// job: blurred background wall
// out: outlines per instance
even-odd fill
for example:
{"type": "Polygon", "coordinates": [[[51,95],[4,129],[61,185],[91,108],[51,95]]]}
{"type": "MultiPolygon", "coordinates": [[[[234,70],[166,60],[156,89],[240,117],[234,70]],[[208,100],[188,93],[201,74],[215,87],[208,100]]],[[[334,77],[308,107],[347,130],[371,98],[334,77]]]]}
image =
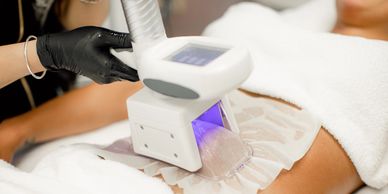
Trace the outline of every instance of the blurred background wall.
{"type": "MultiPolygon", "coordinates": [[[[171,0],[168,6],[170,10],[169,20],[166,23],[167,32],[169,36],[192,35],[200,35],[204,29],[210,22],[215,20],[223,14],[229,6],[243,0],[171,0]]],[[[110,16],[105,26],[113,29],[119,31],[128,31],[126,25],[124,15],[121,6],[121,2],[118,0],[111,0],[111,9],[110,16]]],[[[162,8],[165,6],[164,0],[160,0],[160,4],[162,8]]]]}
{"type": "Polygon", "coordinates": [[[168,25],[168,33],[173,36],[184,35],[200,35],[204,29],[208,24],[221,16],[226,10],[229,6],[236,3],[242,0],[173,0],[172,10],[170,19],[170,23],[168,25]]]}
{"type": "MultiPolygon", "coordinates": [[[[168,20],[165,20],[166,29],[169,36],[196,35],[200,35],[204,29],[208,24],[221,16],[226,11],[228,7],[243,0],[159,0],[160,5],[164,14],[168,10],[169,15],[163,15],[168,16],[168,20]]],[[[106,26],[119,31],[127,31],[123,12],[121,6],[121,0],[111,0],[111,10],[110,17],[106,26]]],[[[286,8],[293,7],[304,3],[311,0],[244,0],[246,1],[251,1],[260,3],[279,10],[286,8]]]]}

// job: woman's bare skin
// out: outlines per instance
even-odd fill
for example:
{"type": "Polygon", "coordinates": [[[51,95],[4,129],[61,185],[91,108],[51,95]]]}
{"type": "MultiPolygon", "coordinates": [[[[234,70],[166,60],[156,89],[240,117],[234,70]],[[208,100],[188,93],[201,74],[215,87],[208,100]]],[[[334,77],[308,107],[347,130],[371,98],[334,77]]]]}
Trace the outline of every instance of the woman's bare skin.
{"type": "Polygon", "coordinates": [[[326,193],[340,194],[338,193],[351,193],[353,192],[363,185],[363,183],[354,166],[345,152],[335,139],[323,128],[321,128],[312,146],[303,158],[296,163],[290,171],[283,171],[271,185],[263,191],[258,193],[263,194],[286,193],[295,194],[326,193]]]}
{"type": "Polygon", "coordinates": [[[337,19],[337,23],[333,31],[336,33],[374,39],[386,40],[388,41],[388,0],[337,0],[337,11],[338,15],[337,19]]]}

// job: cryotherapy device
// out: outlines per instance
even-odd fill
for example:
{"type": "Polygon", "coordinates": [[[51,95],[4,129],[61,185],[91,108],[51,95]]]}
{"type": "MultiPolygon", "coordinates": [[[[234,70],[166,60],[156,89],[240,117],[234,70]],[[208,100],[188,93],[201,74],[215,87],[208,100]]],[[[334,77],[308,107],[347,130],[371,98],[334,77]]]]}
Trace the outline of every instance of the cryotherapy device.
{"type": "Polygon", "coordinates": [[[240,85],[250,74],[252,67],[252,62],[248,50],[243,47],[227,43],[217,39],[205,37],[181,37],[167,38],[165,32],[157,0],[122,0],[125,15],[133,40],[133,51],[111,50],[114,55],[130,66],[138,70],[139,77],[146,87],[127,99],[127,105],[133,146],[136,153],[160,160],[177,166],[190,171],[196,171],[202,167],[201,157],[198,148],[201,144],[200,139],[204,132],[199,132],[196,126],[196,121],[204,121],[238,132],[237,126],[226,94],[240,85]]]}

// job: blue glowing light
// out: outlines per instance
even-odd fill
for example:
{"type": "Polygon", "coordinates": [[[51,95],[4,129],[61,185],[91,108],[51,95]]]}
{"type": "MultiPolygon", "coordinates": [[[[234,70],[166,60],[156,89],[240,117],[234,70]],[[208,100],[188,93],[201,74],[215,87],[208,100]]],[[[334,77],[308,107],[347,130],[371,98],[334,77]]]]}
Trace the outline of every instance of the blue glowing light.
{"type": "Polygon", "coordinates": [[[220,102],[218,102],[206,111],[195,120],[199,120],[207,122],[212,123],[219,126],[224,127],[221,111],[220,106],[220,102]]]}
{"type": "Polygon", "coordinates": [[[205,136],[209,133],[220,127],[224,127],[222,115],[220,106],[220,102],[218,102],[193,121],[192,120],[192,125],[194,132],[196,140],[198,146],[201,146],[205,136]]]}

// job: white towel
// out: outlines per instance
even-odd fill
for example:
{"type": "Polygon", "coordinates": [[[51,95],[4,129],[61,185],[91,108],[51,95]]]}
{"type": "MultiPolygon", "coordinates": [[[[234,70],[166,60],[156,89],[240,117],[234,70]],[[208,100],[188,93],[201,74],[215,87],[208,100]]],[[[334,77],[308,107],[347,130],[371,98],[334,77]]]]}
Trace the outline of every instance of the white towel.
{"type": "Polygon", "coordinates": [[[0,193],[5,194],[70,194],[84,194],[88,193],[99,194],[120,194],[124,193],[131,194],[146,194],[150,193],[173,194],[168,186],[159,179],[146,176],[146,175],[138,170],[117,162],[102,159],[87,148],[83,149],[78,146],[69,146],[60,148],[48,155],[38,163],[38,165],[29,173],[17,169],[1,160],[0,161],[0,193]]]}
{"type": "Polygon", "coordinates": [[[254,60],[254,71],[242,87],[250,91],[284,99],[308,110],[317,116],[328,130],[339,142],[350,157],[357,169],[363,181],[370,186],[380,188],[388,184],[388,42],[304,30],[287,23],[279,13],[254,3],[241,3],[230,8],[221,19],[215,22],[206,29],[205,35],[221,38],[229,42],[241,43],[250,49],[254,60]]]}
{"type": "Polygon", "coordinates": [[[94,156],[89,152],[63,148],[58,150],[47,158],[43,159],[39,164],[38,168],[29,173],[19,170],[0,159],[0,194],[79,194],[91,193],[96,194],[116,193],[115,194],[125,193],[148,194],[150,188],[155,192],[159,192],[164,193],[165,188],[161,187],[153,180],[136,170],[114,162],[102,160],[96,156],[94,156]],[[64,154],[59,156],[56,154],[64,154]]]}
{"type": "Polygon", "coordinates": [[[22,168],[23,170],[14,167],[0,159],[0,194],[86,194],[90,193],[95,194],[147,194],[151,193],[166,194],[171,194],[173,193],[168,186],[161,179],[149,177],[136,169],[120,163],[107,160],[103,160],[88,146],[77,145],[68,146],[77,142],[97,143],[109,145],[111,142],[129,135],[129,123],[127,121],[114,124],[103,129],[75,136],[53,141],[38,147],[23,157],[20,162],[18,167],[22,168]]]}

